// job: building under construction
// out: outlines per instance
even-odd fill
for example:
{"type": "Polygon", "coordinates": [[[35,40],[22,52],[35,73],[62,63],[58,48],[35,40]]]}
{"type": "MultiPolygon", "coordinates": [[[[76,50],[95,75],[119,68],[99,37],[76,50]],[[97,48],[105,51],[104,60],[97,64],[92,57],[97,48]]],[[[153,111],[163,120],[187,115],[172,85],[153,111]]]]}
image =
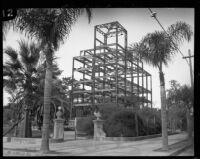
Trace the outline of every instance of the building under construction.
{"type": "Polygon", "coordinates": [[[88,115],[88,112],[92,112],[96,106],[99,107],[107,103],[116,103],[116,106],[124,106],[128,99],[136,97],[138,98],[138,103],[140,100],[140,106],[148,106],[152,107],[152,80],[151,76],[148,72],[143,69],[143,64],[140,60],[127,50],[127,31],[118,21],[114,22],[98,25],[94,27],[94,48],[92,49],[84,50],[80,52],[80,56],[73,57],[72,78],[74,80],[72,85],[71,108],[71,113],[74,112],[74,116],[83,116],[88,115]]]}

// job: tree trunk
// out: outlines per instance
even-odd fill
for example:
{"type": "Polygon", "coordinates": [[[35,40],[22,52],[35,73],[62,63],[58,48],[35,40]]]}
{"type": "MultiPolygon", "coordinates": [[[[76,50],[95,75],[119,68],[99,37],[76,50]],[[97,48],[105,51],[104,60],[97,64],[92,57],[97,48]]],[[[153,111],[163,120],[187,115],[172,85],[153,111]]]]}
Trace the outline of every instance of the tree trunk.
{"type": "MultiPolygon", "coordinates": [[[[31,121],[30,115],[31,101],[30,103],[31,99],[31,95],[30,97],[31,90],[28,88],[27,87],[25,91],[25,95],[24,108],[25,108],[24,111],[25,111],[24,114],[24,120],[22,126],[22,137],[29,138],[33,137],[32,136],[31,121]]],[[[27,83],[31,82],[27,79],[26,83],[27,83]]]]}
{"type": "Polygon", "coordinates": [[[14,137],[17,137],[17,132],[18,126],[15,126],[14,133],[14,137]]]}
{"type": "Polygon", "coordinates": [[[51,50],[46,53],[46,73],[45,78],[44,95],[44,108],[43,121],[42,134],[42,138],[40,151],[43,153],[47,153],[49,150],[49,132],[50,114],[50,104],[51,100],[52,82],[52,52],[51,50]]]}
{"type": "Polygon", "coordinates": [[[22,129],[21,134],[20,136],[24,138],[31,138],[32,137],[32,133],[31,124],[29,112],[28,110],[25,110],[24,120],[22,121],[21,128],[22,129]]]}
{"type": "Polygon", "coordinates": [[[161,112],[162,128],[162,149],[164,150],[168,150],[168,140],[167,125],[167,118],[166,103],[166,97],[165,86],[164,75],[162,71],[162,69],[160,69],[159,76],[160,74],[159,78],[160,76],[160,87],[161,103],[161,112]]]}
{"type": "Polygon", "coordinates": [[[156,119],[154,114],[154,129],[156,135],[156,119]]]}
{"type": "Polygon", "coordinates": [[[138,122],[137,111],[136,109],[135,116],[135,127],[136,131],[136,135],[137,137],[139,133],[138,126],[138,122]]]}
{"type": "Polygon", "coordinates": [[[175,125],[174,130],[176,133],[177,125],[177,121],[175,117],[175,125]]]}
{"type": "Polygon", "coordinates": [[[188,141],[191,142],[192,140],[192,123],[191,118],[192,120],[189,109],[187,109],[187,131],[188,135],[187,138],[188,136],[188,141]]]}
{"type": "Polygon", "coordinates": [[[147,135],[149,135],[149,128],[148,121],[148,117],[146,118],[147,130],[147,135]]]}

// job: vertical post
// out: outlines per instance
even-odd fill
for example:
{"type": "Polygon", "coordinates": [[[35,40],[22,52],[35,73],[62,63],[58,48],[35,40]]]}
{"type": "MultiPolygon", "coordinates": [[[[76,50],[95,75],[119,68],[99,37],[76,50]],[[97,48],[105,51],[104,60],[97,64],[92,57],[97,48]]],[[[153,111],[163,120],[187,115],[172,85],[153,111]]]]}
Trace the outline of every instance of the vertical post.
{"type": "Polygon", "coordinates": [[[125,101],[126,103],[127,91],[127,81],[126,77],[127,71],[127,31],[125,31],[125,68],[124,72],[125,74],[124,78],[125,84],[125,101]]]}
{"type": "Polygon", "coordinates": [[[96,55],[95,57],[96,53],[96,30],[97,26],[95,26],[94,31],[94,54],[92,60],[92,106],[94,109],[95,103],[95,96],[94,98],[95,92],[95,69],[96,69],[95,65],[95,61],[96,55]]]}
{"type": "MultiPolygon", "coordinates": [[[[148,101],[148,76],[146,72],[146,98],[148,101]]],[[[149,106],[148,102],[147,105],[149,106]]]]}
{"type": "Polygon", "coordinates": [[[154,130],[156,134],[156,119],[154,114],[154,130]]]}
{"type": "Polygon", "coordinates": [[[140,100],[139,93],[140,95],[139,88],[139,82],[140,84],[139,79],[139,59],[137,59],[137,66],[136,64],[137,70],[137,105],[135,113],[135,122],[136,136],[140,135],[139,134],[138,127],[138,123],[137,110],[141,108],[139,108],[140,106],[140,100]]]}
{"type": "Polygon", "coordinates": [[[139,90],[139,60],[137,58],[137,92],[138,98],[137,102],[139,106],[140,100],[139,101],[140,98],[139,93],[140,95],[139,90]]]}
{"type": "Polygon", "coordinates": [[[151,94],[151,109],[152,107],[152,76],[150,76],[150,82],[151,94]]]}
{"type": "MultiPolygon", "coordinates": [[[[106,65],[105,67],[106,61],[105,48],[104,49],[104,68],[103,77],[104,75],[103,80],[103,89],[105,89],[105,85],[106,77],[105,79],[106,73],[106,65]]],[[[104,35],[104,45],[107,45],[107,35],[104,35]]],[[[105,104],[105,92],[103,92],[103,104],[105,104]]]]}
{"type": "MultiPolygon", "coordinates": [[[[84,103],[84,92],[82,95],[82,103],[84,103]]],[[[83,80],[85,80],[85,72],[84,70],[83,76],[83,80]]],[[[85,83],[83,83],[83,90],[85,90],[85,83]]],[[[83,66],[85,70],[85,60],[84,62],[84,65],[83,66]]],[[[84,57],[85,55],[85,50],[84,52],[84,57]]],[[[83,111],[84,111],[84,110],[83,109],[83,111]]]]}
{"type": "Polygon", "coordinates": [[[143,68],[143,61],[142,64],[142,107],[144,107],[144,98],[143,100],[144,96],[144,81],[143,68]]]}
{"type": "MultiPolygon", "coordinates": [[[[191,140],[192,140],[192,136],[193,126],[192,120],[193,120],[191,115],[190,114],[191,111],[189,111],[188,118],[189,116],[188,120],[189,118],[188,131],[189,129],[188,134],[188,139],[191,140]]],[[[190,72],[191,82],[191,86],[193,90],[194,88],[194,83],[193,79],[192,66],[191,57],[191,53],[190,49],[188,50],[189,58],[190,72]]]]}
{"type": "Polygon", "coordinates": [[[191,50],[189,48],[188,52],[189,56],[189,60],[190,72],[191,83],[191,87],[194,88],[193,77],[192,68],[191,55],[191,50]]]}
{"type": "Polygon", "coordinates": [[[73,56],[72,70],[72,84],[71,88],[72,86],[71,91],[71,102],[70,115],[70,121],[72,119],[72,115],[73,103],[73,92],[74,78],[74,58],[73,56]]]}
{"type": "MultiPolygon", "coordinates": [[[[191,124],[192,116],[190,115],[190,111],[191,110],[187,109],[187,114],[186,112],[187,116],[187,121],[188,129],[187,127],[188,131],[187,129],[188,133],[188,137],[190,143],[192,140],[192,136],[193,126],[191,125],[192,123],[191,124]]],[[[194,56],[191,56],[191,52],[189,48],[188,52],[189,56],[185,57],[182,58],[189,58],[189,62],[190,72],[191,84],[192,90],[194,88],[193,77],[192,69],[192,65],[191,58],[194,56]]],[[[192,109],[193,109],[193,107],[189,108],[192,109]]]]}
{"type": "Polygon", "coordinates": [[[116,52],[115,50],[116,56],[116,65],[115,63],[116,67],[115,78],[116,85],[115,83],[116,91],[116,103],[118,107],[118,27],[116,27],[116,52]]]}
{"type": "Polygon", "coordinates": [[[133,100],[133,83],[134,79],[133,74],[133,58],[131,58],[131,70],[130,68],[131,74],[131,94],[133,100]]]}

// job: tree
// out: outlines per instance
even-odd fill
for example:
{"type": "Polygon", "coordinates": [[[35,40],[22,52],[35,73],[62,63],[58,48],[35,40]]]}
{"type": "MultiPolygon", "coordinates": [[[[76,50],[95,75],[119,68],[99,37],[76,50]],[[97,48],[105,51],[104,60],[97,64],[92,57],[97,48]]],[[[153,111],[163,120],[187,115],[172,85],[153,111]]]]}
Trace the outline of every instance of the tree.
{"type": "Polygon", "coordinates": [[[187,125],[188,139],[190,143],[192,140],[193,123],[193,119],[192,118],[193,114],[192,109],[193,111],[194,94],[194,92],[192,88],[187,86],[188,85],[185,85],[180,88],[180,93],[179,98],[180,96],[180,101],[181,101],[185,104],[187,111],[186,113],[187,117],[187,125]]]}
{"type": "Polygon", "coordinates": [[[173,132],[176,130],[177,124],[181,125],[180,121],[181,121],[185,118],[185,114],[186,110],[182,102],[180,102],[179,97],[180,88],[181,88],[180,84],[175,80],[171,80],[170,83],[170,89],[167,90],[167,99],[168,115],[168,119],[169,125],[171,129],[172,133],[173,132]]]}
{"type": "Polygon", "coordinates": [[[162,146],[163,150],[168,150],[168,144],[167,125],[166,104],[165,79],[164,81],[163,65],[168,65],[168,63],[171,59],[173,54],[175,54],[177,51],[178,46],[185,40],[190,41],[193,33],[190,26],[184,22],[178,22],[168,27],[167,31],[167,35],[164,31],[157,31],[148,34],[138,43],[131,45],[131,51],[135,53],[137,57],[149,64],[159,69],[160,86],[161,104],[161,108],[162,130],[162,146]]]}
{"type": "MultiPolygon", "coordinates": [[[[59,75],[60,76],[62,72],[58,67],[58,65],[54,62],[52,66],[52,92],[51,96],[50,115],[50,124],[53,124],[53,119],[55,119],[56,115],[56,111],[58,106],[60,106],[63,108],[64,116],[66,116],[68,112],[68,117],[69,115],[69,106],[65,104],[67,103],[68,105],[69,101],[69,98],[67,97],[69,93],[69,91],[67,81],[67,80],[71,78],[67,78],[59,79],[59,75]]],[[[43,103],[44,95],[44,89],[45,67],[46,69],[45,60],[44,62],[37,70],[37,76],[36,76],[38,81],[37,88],[35,95],[35,102],[36,110],[34,114],[36,115],[36,117],[37,125],[38,125],[40,129],[41,127],[43,115],[43,111],[44,107],[43,103]]]]}
{"type": "Polygon", "coordinates": [[[7,92],[14,98],[23,99],[23,103],[24,107],[23,106],[25,120],[24,118],[24,128],[22,136],[25,137],[30,137],[32,136],[31,131],[30,110],[31,112],[33,106],[32,99],[32,95],[34,91],[35,87],[35,77],[36,69],[38,62],[39,58],[40,48],[39,46],[36,46],[36,44],[32,42],[29,44],[23,40],[22,40],[20,41],[19,42],[19,52],[10,47],[7,47],[4,51],[6,55],[8,55],[9,59],[5,64],[3,67],[3,74],[4,78],[3,80],[3,84],[6,89],[7,92]]]}
{"type": "Polygon", "coordinates": [[[188,138],[190,142],[192,139],[192,133],[193,129],[192,124],[193,126],[192,119],[192,112],[193,100],[194,96],[192,87],[190,87],[186,85],[181,86],[177,81],[173,80],[171,82],[170,80],[171,86],[171,87],[168,91],[167,89],[168,94],[167,99],[169,107],[169,110],[171,110],[170,114],[172,117],[172,115],[176,117],[176,118],[180,118],[183,119],[186,115],[187,122],[187,126],[188,138]]]}
{"type": "MultiPolygon", "coordinates": [[[[53,9],[44,8],[46,9],[19,9],[16,17],[14,22],[15,28],[26,33],[31,37],[33,37],[40,42],[43,47],[43,51],[45,55],[46,63],[45,85],[44,90],[44,112],[43,125],[42,138],[41,147],[40,151],[44,153],[49,151],[49,125],[50,111],[50,107],[52,87],[52,65],[54,53],[58,49],[60,44],[64,42],[65,37],[69,35],[72,26],[77,20],[79,16],[83,13],[84,9],[76,8],[61,8],[57,9],[51,8],[53,9]]],[[[90,23],[91,15],[91,9],[86,9],[88,17],[90,23]]]]}

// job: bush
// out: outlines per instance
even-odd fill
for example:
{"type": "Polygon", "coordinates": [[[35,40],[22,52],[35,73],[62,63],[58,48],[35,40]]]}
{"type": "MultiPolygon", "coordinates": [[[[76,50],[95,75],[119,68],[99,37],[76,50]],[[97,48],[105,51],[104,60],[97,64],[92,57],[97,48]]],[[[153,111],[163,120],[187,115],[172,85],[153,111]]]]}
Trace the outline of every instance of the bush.
{"type": "Polygon", "coordinates": [[[119,107],[115,105],[117,104],[113,103],[108,103],[104,105],[100,107],[99,106],[99,111],[100,111],[102,116],[101,119],[106,120],[112,115],[110,114],[116,113],[114,112],[119,112],[123,110],[125,110],[125,108],[119,107]]]}
{"type": "MultiPolygon", "coordinates": [[[[106,104],[103,106],[99,108],[99,109],[102,114],[102,119],[105,120],[104,127],[104,131],[106,132],[107,136],[117,136],[115,137],[122,136],[134,136],[136,135],[135,124],[135,114],[131,109],[131,111],[123,107],[116,106],[116,104],[112,103],[108,104],[106,104]]],[[[147,107],[144,107],[138,111],[138,122],[139,136],[142,136],[161,133],[161,126],[160,111],[156,109],[152,109],[147,107]],[[146,117],[150,118],[149,119],[148,124],[148,128],[147,125],[146,117]],[[154,124],[153,118],[151,118],[155,116],[155,118],[156,124],[154,124]]]]}
{"type": "Polygon", "coordinates": [[[161,118],[160,111],[156,109],[147,107],[143,107],[145,108],[140,109],[138,113],[138,114],[143,121],[144,125],[144,130],[147,136],[148,135],[157,134],[161,133],[161,118]],[[148,120],[148,128],[147,125],[147,118],[148,120]],[[154,122],[154,116],[155,118],[155,125],[154,122]]]}
{"type": "MultiPolygon", "coordinates": [[[[108,137],[118,137],[122,136],[127,137],[131,137],[136,136],[135,123],[135,113],[132,111],[127,110],[123,109],[125,110],[117,111],[115,112],[111,114],[111,115],[107,120],[104,125],[104,130],[106,133],[108,137]]],[[[138,117],[138,121],[139,135],[144,135],[145,131],[144,132],[144,127],[143,122],[139,116],[138,117]]]]}

